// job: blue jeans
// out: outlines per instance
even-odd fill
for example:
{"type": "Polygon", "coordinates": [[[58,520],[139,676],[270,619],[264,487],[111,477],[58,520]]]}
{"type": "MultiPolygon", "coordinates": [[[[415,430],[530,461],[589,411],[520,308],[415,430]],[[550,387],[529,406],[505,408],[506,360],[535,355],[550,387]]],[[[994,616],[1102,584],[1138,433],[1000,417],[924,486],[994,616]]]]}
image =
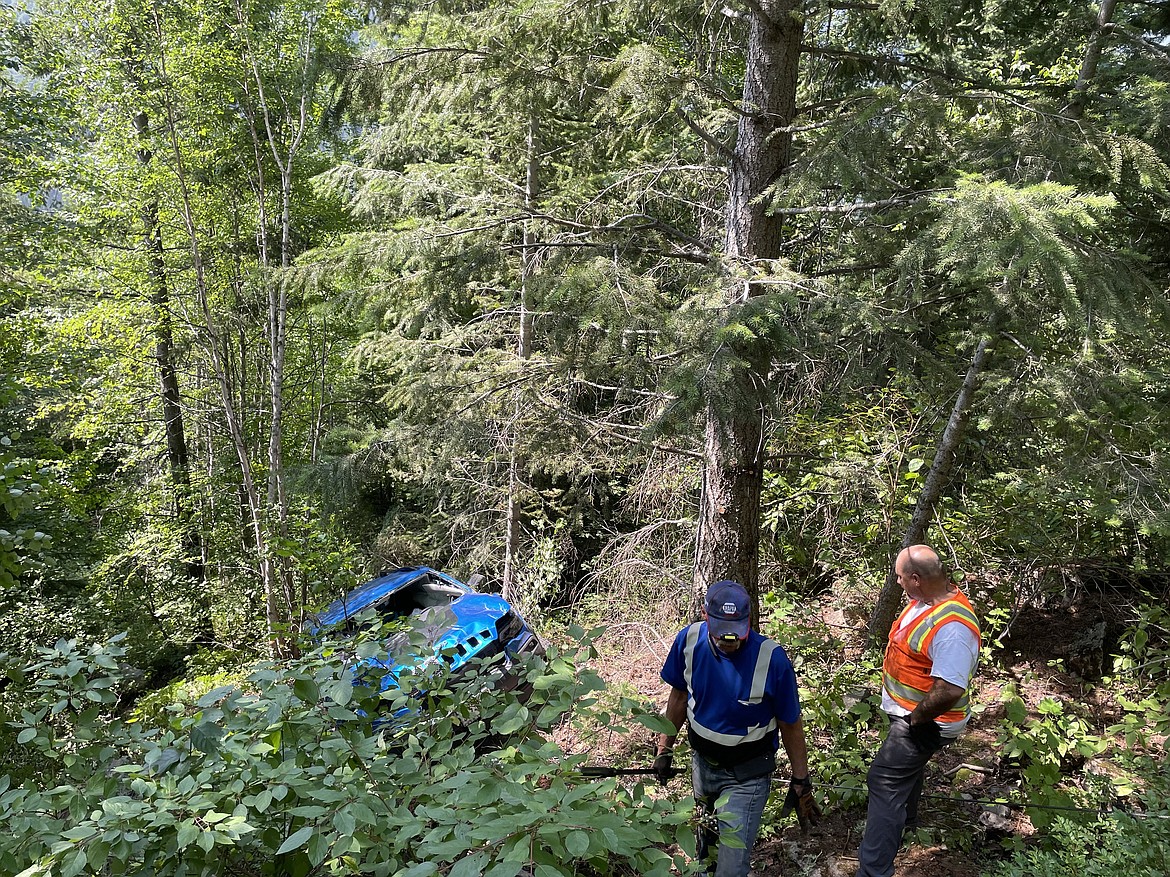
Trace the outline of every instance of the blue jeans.
{"type": "Polygon", "coordinates": [[[693,790],[700,817],[697,852],[700,861],[708,860],[708,872],[718,877],[748,877],[751,851],[759,829],[763,811],[771,786],[771,775],[767,774],[747,780],[738,780],[732,770],[713,766],[696,753],[692,757],[693,790]],[[713,867],[709,860],[713,846],[717,846],[717,857],[713,867]],[[738,845],[730,846],[724,842],[735,837],[738,845]],[[726,801],[719,803],[725,794],[726,801]]]}
{"type": "MultiPolygon", "coordinates": [[[[909,721],[904,717],[891,716],[888,734],[867,773],[868,803],[865,831],[858,854],[859,866],[856,877],[893,877],[894,862],[906,824],[917,825],[918,805],[922,791],[927,763],[940,747],[928,751],[920,748],[909,736],[909,721]]],[[[951,741],[943,739],[943,745],[951,741]]]]}

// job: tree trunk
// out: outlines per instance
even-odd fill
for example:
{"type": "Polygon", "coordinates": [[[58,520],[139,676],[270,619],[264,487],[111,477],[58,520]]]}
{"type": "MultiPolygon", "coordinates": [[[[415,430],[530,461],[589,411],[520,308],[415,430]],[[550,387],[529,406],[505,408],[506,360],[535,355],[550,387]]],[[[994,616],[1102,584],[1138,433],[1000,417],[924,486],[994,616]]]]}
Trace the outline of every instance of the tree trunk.
{"type": "MultiPolygon", "coordinates": [[[[289,540],[289,509],[283,460],[284,380],[287,346],[288,297],[286,285],[283,280],[274,283],[272,277],[266,277],[269,309],[268,319],[269,351],[270,427],[269,431],[267,501],[270,513],[274,514],[276,536],[283,541],[289,540]]],[[[281,269],[287,269],[290,263],[292,182],[291,171],[293,157],[291,153],[281,175],[281,269]]],[[[303,619],[299,618],[300,607],[295,597],[290,564],[284,554],[279,554],[275,561],[284,604],[282,608],[289,620],[298,625],[303,619]]]]}
{"type": "MultiPolygon", "coordinates": [[[[530,216],[525,220],[521,268],[519,332],[517,352],[521,369],[531,356],[534,320],[531,308],[531,287],[535,256],[535,237],[531,217],[539,192],[540,159],[539,154],[539,121],[534,110],[530,114],[527,141],[527,162],[525,192],[525,207],[530,216]]],[[[518,458],[516,447],[523,405],[523,385],[516,390],[512,427],[509,431],[511,443],[509,458],[508,486],[505,528],[505,556],[502,589],[502,596],[511,603],[516,599],[516,570],[521,531],[520,520],[520,474],[523,461],[518,458]]]]}
{"type": "MultiPolygon", "coordinates": [[[[214,640],[209,600],[206,590],[203,540],[192,514],[189,463],[181,399],[175,362],[168,281],[163,253],[162,231],[158,216],[158,199],[149,190],[141,209],[151,304],[154,310],[155,359],[159,375],[168,467],[180,540],[180,549],[185,577],[189,580],[199,617],[195,645],[210,645],[214,640]]],[[[138,111],[132,120],[139,145],[137,156],[141,167],[148,169],[154,157],[149,145],[149,119],[145,111],[138,111]]]]}
{"type": "Polygon", "coordinates": [[[1099,12],[1092,31],[1087,42],[1085,54],[1079,74],[1066,113],[1071,118],[1077,120],[1082,119],[1088,96],[1088,91],[1096,77],[1097,70],[1102,53],[1104,40],[1112,25],[1117,0],[1101,0],[1099,12]]]}
{"type": "MultiPolygon", "coordinates": [[[[283,280],[275,283],[269,272],[271,251],[266,213],[266,193],[262,144],[266,143],[280,176],[279,265],[282,270],[290,268],[292,256],[292,202],[295,161],[309,124],[309,111],[315,80],[313,34],[316,18],[306,16],[299,93],[294,101],[279,93],[270,102],[249,35],[249,15],[238,1],[236,11],[245,53],[244,61],[251,67],[255,104],[265,135],[261,138],[253,108],[245,111],[252,139],[257,176],[257,197],[260,214],[261,270],[268,294],[267,338],[269,346],[269,429],[267,455],[267,507],[276,539],[287,542],[290,537],[287,488],[283,462],[284,375],[288,341],[288,287],[283,280]],[[283,111],[283,117],[273,122],[278,109],[283,111]]],[[[270,583],[280,589],[266,594],[270,624],[283,613],[288,621],[300,625],[302,608],[296,596],[291,565],[285,553],[277,553],[261,559],[272,569],[270,583]],[[278,597],[284,601],[282,608],[275,605],[278,597]]],[[[295,643],[286,641],[284,647],[295,649],[295,643]]]]}
{"type": "MultiPolygon", "coordinates": [[[[768,192],[778,184],[791,165],[792,133],[787,129],[794,119],[803,21],[793,0],[767,0],[749,5],[749,37],[741,116],[731,165],[726,226],[727,261],[734,279],[725,293],[732,320],[735,306],[766,290],[752,280],[757,265],[779,257],[783,233],[782,218],[768,215],[768,192]]],[[[707,399],[706,411],[704,476],[694,570],[695,610],[709,584],[728,577],[741,582],[752,596],[758,621],[760,496],[762,490],[767,382],[772,351],[756,348],[730,352],[748,365],[732,388],[731,398],[707,399]]]]}
{"type": "MultiPolygon", "coordinates": [[[[989,355],[989,348],[995,329],[994,322],[979,341],[940,441],[930,470],[923,484],[910,522],[901,544],[901,548],[922,543],[953,466],[957,451],[970,417],[975,392],[989,355]]],[[[869,622],[868,633],[872,643],[881,643],[887,635],[897,613],[902,593],[891,561],[891,566],[869,622]]]]}

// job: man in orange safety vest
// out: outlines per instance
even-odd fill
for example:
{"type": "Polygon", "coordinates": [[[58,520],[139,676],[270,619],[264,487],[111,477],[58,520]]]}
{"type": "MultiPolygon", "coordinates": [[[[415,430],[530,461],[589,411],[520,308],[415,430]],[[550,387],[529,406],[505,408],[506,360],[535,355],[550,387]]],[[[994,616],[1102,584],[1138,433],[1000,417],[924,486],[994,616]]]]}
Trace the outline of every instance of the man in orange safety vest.
{"type": "Polygon", "coordinates": [[[946,574],[938,554],[926,545],[914,545],[900,551],[895,562],[896,576],[910,603],[894,622],[889,635],[883,667],[882,709],[890,715],[889,731],[867,774],[868,800],[866,827],[859,851],[857,877],[891,877],[904,830],[917,825],[919,803],[927,764],[934,753],[959,736],[970,718],[969,684],[976,665],[981,644],[980,624],[968,599],[946,574]]]}

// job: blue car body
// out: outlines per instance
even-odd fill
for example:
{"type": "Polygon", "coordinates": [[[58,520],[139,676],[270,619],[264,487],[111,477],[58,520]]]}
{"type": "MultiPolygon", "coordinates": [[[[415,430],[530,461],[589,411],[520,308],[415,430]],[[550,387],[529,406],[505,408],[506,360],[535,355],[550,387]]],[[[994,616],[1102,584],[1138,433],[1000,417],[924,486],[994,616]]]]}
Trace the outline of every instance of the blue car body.
{"type": "Polygon", "coordinates": [[[408,669],[421,669],[431,662],[443,661],[455,675],[475,658],[503,654],[506,667],[527,653],[543,653],[542,644],[518,613],[500,596],[480,593],[451,576],[426,566],[392,571],[363,584],[319,613],[312,626],[315,632],[355,633],[356,619],[368,617],[365,610],[373,610],[377,620],[407,619],[405,631],[390,636],[385,643],[388,659],[365,658],[355,670],[355,675],[372,683],[376,677],[381,691],[397,686],[400,673],[408,669]]]}

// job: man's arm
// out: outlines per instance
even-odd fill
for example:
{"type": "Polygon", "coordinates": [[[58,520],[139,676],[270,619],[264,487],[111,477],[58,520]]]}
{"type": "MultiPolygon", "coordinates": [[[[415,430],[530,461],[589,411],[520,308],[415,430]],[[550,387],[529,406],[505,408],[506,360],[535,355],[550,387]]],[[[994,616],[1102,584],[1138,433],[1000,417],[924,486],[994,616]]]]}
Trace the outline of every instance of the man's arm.
{"type": "Polygon", "coordinates": [[[923,724],[936,719],[951,708],[962,696],[965,689],[937,677],[933,681],[932,687],[928,690],[924,698],[910,714],[909,721],[911,725],[923,724]]]}
{"type": "Polygon", "coordinates": [[[673,725],[676,730],[675,734],[659,734],[657,752],[660,753],[673,749],[678,733],[686,722],[687,710],[687,691],[683,689],[672,687],[667,702],[664,716],[673,725]]]}
{"type": "Polygon", "coordinates": [[[780,736],[791,767],[792,778],[807,778],[809,774],[807,744],[802,719],[798,718],[794,723],[778,722],[780,736]]]}

